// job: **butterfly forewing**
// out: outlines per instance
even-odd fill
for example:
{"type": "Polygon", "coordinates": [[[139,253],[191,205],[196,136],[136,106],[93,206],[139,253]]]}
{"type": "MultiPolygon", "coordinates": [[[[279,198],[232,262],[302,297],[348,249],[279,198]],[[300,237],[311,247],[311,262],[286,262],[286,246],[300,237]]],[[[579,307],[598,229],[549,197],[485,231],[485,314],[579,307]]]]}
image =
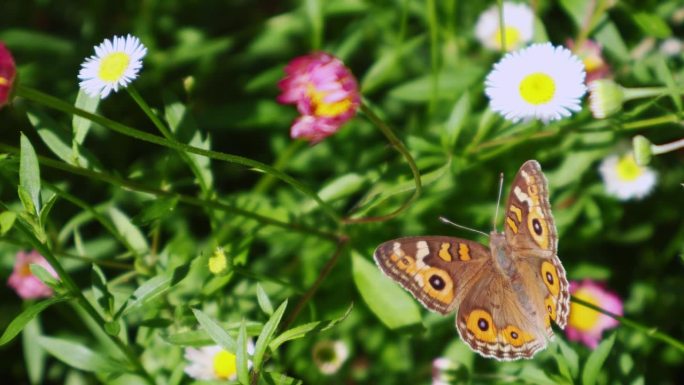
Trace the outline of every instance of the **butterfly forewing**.
{"type": "Polygon", "coordinates": [[[437,236],[407,237],[386,242],[377,247],[374,254],[374,259],[382,271],[391,278],[399,283],[430,310],[444,314],[451,312],[464,293],[474,280],[472,280],[484,262],[488,261],[490,252],[488,248],[479,243],[458,238],[437,236]]]}

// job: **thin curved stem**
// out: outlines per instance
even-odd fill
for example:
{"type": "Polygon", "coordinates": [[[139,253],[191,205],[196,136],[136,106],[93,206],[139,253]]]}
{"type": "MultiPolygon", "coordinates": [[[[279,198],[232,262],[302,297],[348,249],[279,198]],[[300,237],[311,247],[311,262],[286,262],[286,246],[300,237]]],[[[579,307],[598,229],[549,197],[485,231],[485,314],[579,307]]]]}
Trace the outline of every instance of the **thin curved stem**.
{"type": "Polygon", "coordinates": [[[370,121],[376,125],[386,137],[390,143],[398,152],[404,156],[412,172],[415,183],[415,190],[411,197],[398,208],[394,211],[385,215],[372,217],[354,218],[344,218],[342,222],[347,224],[358,223],[376,222],[391,219],[406,209],[419,197],[422,192],[422,187],[421,176],[417,166],[409,151],[393,132],[391,128],[370,109],[366,104],[362,102],[360,108],[370,121]]]}
{"type": "Polygon", "coordinates": [[[16,95],[23,97],[30,100],[67,113],[83,117],[121,134],[144,141],[166,147],[195,154],[222,161],[236,164],[271,174],[275,177],[289,184],[296,189],[315,200],[318,204],[336,223],[340,220],[339,216],[334,209],[320,198],[315,192],[305,185],[292,177],[268,165],[248,158],[216,151],[202,149],[179,142],[170,140],[138,130],[120,123],[75,107],[55,97],[19,84],[16,88],[16,95]]]}
{"type": "Polygon", "coordinates": [[[684,343],[668,335],[657,330],[657,328],[650,328],[628,318],[613,313],[593,304],[580,299],[574,296],[571,296],[571,301],[604,314],[618,321],[623,324],[639,331],[647,335],[648,336],[661,341],[683,352],[684,352],[684,343]]]}

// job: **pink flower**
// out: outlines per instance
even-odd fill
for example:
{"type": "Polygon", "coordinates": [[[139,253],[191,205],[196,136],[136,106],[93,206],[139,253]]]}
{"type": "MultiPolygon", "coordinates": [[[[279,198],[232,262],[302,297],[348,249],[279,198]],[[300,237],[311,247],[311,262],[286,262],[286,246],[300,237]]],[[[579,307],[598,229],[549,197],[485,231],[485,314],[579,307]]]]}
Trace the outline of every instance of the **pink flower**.
{"type": "Polygon", "coordinates": [[[42,266],[56,278],[58,277],[56,272],[43,256],[34,250],[28,253],[24,252],[19,252],[16,257],[16,260],[13,271],[8,280],[8,285],[14,289],[21,298],[26,299],[32,299],[51,296],[53,293],[52,289],[44,284],[43,282],[33,275],[30,269],[30,264],[36,264],[42,266]]]}
{"type": "MultiPolygon", "coordinates": [[[[569,340],[578,341],[593,349],[597,347],[603,331],[618,326],[618,321],[597,311],[571,301],[568,325],[565,331],[569,340]]],[[[573,281],[570,282],[570,293],[577,298],[600,307],[605,310],[618,315],[623,315],[623,304],[619,297],[615,294],[605,289],[602,284],[594,282],[590,280],[584,280],[580,283],[573,281]]]]}
{"type": "Polygon", "coordinates": [[[585,83],[589,84],[594,80],[606,78],[611,75],[611,68],[602,56],[602,49],[601,45],[591,40],[586,39],[581,46],[575,46],[575,42],[572,40],[568,40],[567,43],[568,48],[580,58],[585,66],[586,76],[585,83]]]}
{"type": "Polygon", "coordinates": [[[11,53],[1,41],[0,44],[0,108],[1,108],[8,103],[10,94],[16,74],[16,66],[11,53]]]}
{"type": "Polygon", "coordinates": [[[282,92],[277,98],[278,102],[285,104],[295,104],[301,116],[296,119],[291,128],[291,138],[303,138],[312,142],[316,143],[333,134],[346,122],[356,114],[360,103],[360,98],[357,82],[350,70],[337,58],[324,52],[319,52],[294,58],[284,69],[286,76],[277,84],[282,92]]]}

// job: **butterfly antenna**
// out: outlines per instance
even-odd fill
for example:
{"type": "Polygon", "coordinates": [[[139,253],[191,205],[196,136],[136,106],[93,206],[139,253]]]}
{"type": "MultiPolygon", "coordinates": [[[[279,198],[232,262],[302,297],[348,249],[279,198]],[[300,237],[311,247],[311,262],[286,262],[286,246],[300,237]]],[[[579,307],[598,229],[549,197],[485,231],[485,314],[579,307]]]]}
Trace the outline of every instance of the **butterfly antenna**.
{"type": "Polygon", "coordinates": [[[496,227],[498,222],[498,216],[501,199],[503,186],[504,177],[504,173],[502,171],[500,174],[500,179],[497,202],[494,220],[493,223],[493,231],[496,231],[496,227]]]}
{"type": "Polygon", "coordinates": [[[439,219],[442,222],[456,227],[462,229],[474,232],[486,236],[484,237],[489,237],[489,234],[486,233],[478,230],[461,225],[457,224],[442,216],[440,216],[439,219]]]}

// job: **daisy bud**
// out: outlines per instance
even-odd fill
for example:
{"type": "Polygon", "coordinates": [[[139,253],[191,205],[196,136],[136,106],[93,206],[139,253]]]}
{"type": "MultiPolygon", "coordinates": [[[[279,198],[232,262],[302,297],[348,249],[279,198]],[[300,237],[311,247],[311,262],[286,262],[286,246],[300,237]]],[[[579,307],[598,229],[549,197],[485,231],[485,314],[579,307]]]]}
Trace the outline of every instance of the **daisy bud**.
{"type": "Polygon", "coordinates": [[[338,340],[334,341],[330,340],[324,340],[316,343],[313,348],[312,354],[314,362],[322,374],[331,375],[337,372],[348,358],[349,354],[349,350],[344,342],[338,340]]]}
{"type": "Polygon", "coordinates": [[[633,138],[633,150],[636,163],[640,166],[645,166],[649,164],[651,160],[653,154],[652,149],[652,145],[650,141],[642,135],[638,135],[633,138]]]}
{"type": "Polygon", "coordinates": [[[589,99],[590,109],[594,117],[598,119],[603,119],[621,110],[625,97],[623,87],[611,80],[607,79],[602,79],[591,82],[589,86],[589,99]]]}

